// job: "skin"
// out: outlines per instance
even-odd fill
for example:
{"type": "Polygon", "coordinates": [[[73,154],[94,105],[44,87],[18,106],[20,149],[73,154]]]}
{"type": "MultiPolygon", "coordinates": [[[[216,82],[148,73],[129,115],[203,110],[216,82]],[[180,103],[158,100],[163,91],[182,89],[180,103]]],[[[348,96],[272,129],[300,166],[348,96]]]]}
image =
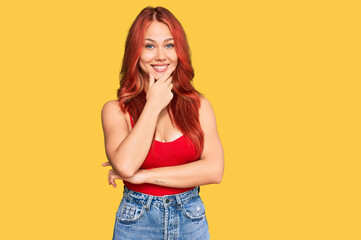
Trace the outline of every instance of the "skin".
{"type": "Polygon", "coordinates": [[[145,34],[145,40],[144,47],[139,60],[139,64],[141,68],[142,72],[142,76],[144,80],[145,86],[146,91],[148,87],[149,77],[149,73],[153,73],[152,74],[156,80],[163,76],[164,73],[160,73],[155,70],[151,65],[162,65],[167,64],[169,68],[173,67],[174,69],[178,63],[178,58],[175,49],[174,45],[174,41],[167,25],[156,21],[155,21],[150,24],[145,34]]]}
{"type": "Polygon", "coordinates": [[[176,166],[147,169],[139,169],[149,151],[154,132],[157,141],[172,141],[183,134],[172,125],[165,107],[169,104],[173,96],[171,90],[173,86],[171,74],[177,65],[178,59],[173,44],[172,36],[168,28],[165,24],[154,21],[146,31],[144,47],[141,54],[139,62],[142,72],[147,101],[138,121],[132,130],[129,116],[121,111],[116,100],[108,101],[102,108],[102,121],[105,139],[106,152],[109,162],[103,163],[104,167],[111,166],[108,176],[109,185],[117,186],[115,180],[120,179],[136,184],[149,183],[168,187],[185,188],[209,184],[220,183],[223,177],[224,163],[223,148],[217,130],[215,115],[210,102],[205,98],[201,96],[201,106],[199,110],[199,118],[201,127],[204,132],[204,148],[199,160],[191,163],[176,166]],[[157,73],[151,65],[155,64],[170,64],[164,73],[157,73]]]}

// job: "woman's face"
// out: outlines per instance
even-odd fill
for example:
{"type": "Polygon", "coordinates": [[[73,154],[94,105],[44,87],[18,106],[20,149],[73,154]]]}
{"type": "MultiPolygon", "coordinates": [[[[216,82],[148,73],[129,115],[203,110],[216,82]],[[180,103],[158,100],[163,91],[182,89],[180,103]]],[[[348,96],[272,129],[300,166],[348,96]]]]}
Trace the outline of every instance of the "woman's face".
{"type": "Polygon", "coordinates": [[[148,80],[149,73],[152,73],[155,79],[159,79],[167,69],[168,67],[173,66],[177,66],[178,60],[174,45],[174,41],[167,25],[156,21],[153,21],[149,26],[145,34],[144,44],[139,61],[140,69],[141,67],[143,77],[148,80]]]}

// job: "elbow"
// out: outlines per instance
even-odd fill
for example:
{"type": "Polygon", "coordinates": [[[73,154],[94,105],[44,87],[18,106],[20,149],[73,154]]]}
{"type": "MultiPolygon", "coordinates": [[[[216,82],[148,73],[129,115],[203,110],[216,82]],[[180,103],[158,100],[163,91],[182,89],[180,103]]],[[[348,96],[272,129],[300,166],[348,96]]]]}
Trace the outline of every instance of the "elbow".
{"type": "Polygon", "coordinates": [[[218,166],[215,170],[213,176],[214,176],[213,179],[213,183],[216,184],[220,184],[223,178],[224,167],[222,166],[218,166]]]}
{"type": "Polygon", "coordinates": [[[120,162],[116,160],[113,159],[111,160],[110,161],[113,168],[119,176],[120,177],[123,179],[127,179],[132,177],[135,173],[136,171],[131,168],[132,167],[128,165],[123,162],[120,162]]]}
{"type": "Polygon", "coordinates": [[[221,183],[223,178],[224,166],[223,161],[219,163],[215,163],[207,164],[209,167],[207,170],[205,178],[207,179],[207,183],[205,184],[219,184],[221,183]]]}
{"type": "Polygon", "coordinates": [[[207,182],[206,184],[220,184],[223,178],[223,171],[216,170],[210,173],[208,173],[207,182]]]}
{"type": "Polygon", "coordinates": [[[135,173],[136,172],[129,169],[130,168],[119,167],[115,167],[114,169],[117,173],[122,179],[127,179],[132,177],[135,173]]]}
{"type": "Polygon", "coordinates": [[[218,173],[220,174],[215,174],[215,176],[213,180],[213,183],[216,184],[220,184],[223,178],[223,173],[218,173]]]}
{"type": "Polygon", "coordinates": [[[132,167],[127,164],[116,164],[114,167],[114,169],[117,173],[122,179],[127,179],[133,177],[133,176],[136,172],[136,170],[132,169],[132,167]]]}

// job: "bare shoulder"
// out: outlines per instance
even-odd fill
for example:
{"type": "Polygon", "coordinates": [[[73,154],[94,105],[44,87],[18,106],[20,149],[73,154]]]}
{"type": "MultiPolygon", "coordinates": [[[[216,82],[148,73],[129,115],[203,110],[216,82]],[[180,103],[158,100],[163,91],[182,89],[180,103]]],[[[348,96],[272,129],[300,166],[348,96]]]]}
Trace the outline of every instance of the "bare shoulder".
{"type": "Polygon", "coordinates": [[[200,118],[210,116],[214,116],[214,112],[212,106],[210,102],[206,97],[202,96],[200,96],[201,101],[200,102],[200,107],[199,112],[200,118]]]}
{"type": "Polygon", "coordinates": [[[101,115],[103,125],[112,125],[121,122],[125,122],[125,115],[120,108],[120,107],[117,100],[110,100],[105,103],[102,108],[101,115]]]}
{"type": "Polygon", "coordinates": [[[102,116],[105,115],[105,116],[110,115],[117,115],[119,114],[124,115],[120,108],[117,100],[109,100],[103,105],[102,110],[102,116]]]}
{"type": "Polygon", "coordinates": [[[211,104],[209,100],[203,96],[201,96],[201,105],[199,111],[199,120],[202,128],[204,132],[216,130],[216,120],[214,111],[211,104]]]}
{"type": "Polygon", "coordinates": [[[103,106],[101,113],[101,119],[104,135],[105,144],[107,155],[115,152],[119,145],[129,133],[129,129],[125,117],[125,115],[118,104],[118,100],[111,100],[106,102],[103,106]]]}
{"type": "Polygon", "coordinates": [[[118,101],[116,100],[110,100],[108,101],[103,105],[102,112],[107,111],[109,111],[120,110],[120,106],[119,108],[118,101]]]}
{"type": "Polygon", "coordinates": [[[204,133],[204,146],[201,158],[205,159],[210,158],[208,159],[213,159],[217,162],[217,166],[218,166],[220,170],[223,169],[223,150],[217,128],[217,124],[215,114],[212,106],[209,100],[204,97],[201,97],[201,106],[199,110],[199,119],[201,127],[204,133]]]}

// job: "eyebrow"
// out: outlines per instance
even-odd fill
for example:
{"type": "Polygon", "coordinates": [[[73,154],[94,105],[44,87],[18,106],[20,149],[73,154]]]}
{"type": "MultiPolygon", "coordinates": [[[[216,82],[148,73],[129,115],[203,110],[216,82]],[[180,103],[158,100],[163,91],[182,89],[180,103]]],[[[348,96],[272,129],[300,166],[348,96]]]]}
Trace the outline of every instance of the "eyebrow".
{"type": "MultiPolygon", "coordinates": [[[[150,38],[145,38],[145,40],[150,40],[148,41],[156,42],[156,41],[150,38]]],[[[167,39],[166,39],[162,42],[166,42],[172,40],[173,40],[173,38],[169,38],[167,39]]]]}

